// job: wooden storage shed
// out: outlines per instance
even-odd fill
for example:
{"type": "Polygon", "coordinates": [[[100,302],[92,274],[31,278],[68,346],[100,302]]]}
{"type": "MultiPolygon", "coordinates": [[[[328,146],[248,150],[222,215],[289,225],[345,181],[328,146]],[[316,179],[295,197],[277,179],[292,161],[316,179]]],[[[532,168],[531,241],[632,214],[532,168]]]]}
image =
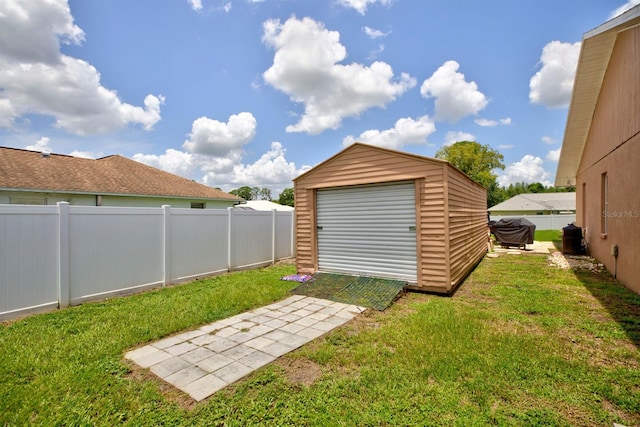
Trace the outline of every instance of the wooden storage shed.
{"type": "Polygon", "coordinates": [[[307,172],[294,179],[297,263],[298,273],[335,272],[408,280],[410,289],[450,294],[486,253],[488,236],[486,201],[486,190],[446,161],[363,144],[355,143],[307,172]]]}

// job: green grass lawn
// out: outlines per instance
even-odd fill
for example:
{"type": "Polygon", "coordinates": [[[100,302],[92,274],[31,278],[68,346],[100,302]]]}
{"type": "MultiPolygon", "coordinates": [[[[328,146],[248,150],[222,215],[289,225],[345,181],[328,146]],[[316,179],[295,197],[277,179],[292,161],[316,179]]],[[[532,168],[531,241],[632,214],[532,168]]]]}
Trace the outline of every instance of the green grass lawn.
{"type": "Polygon", "coordinates": [[[558,230],[535,230],[534,240],[539,241],[545,241],[560,242],[561,244],[562,238],[562,231],[558,230]]]}
{"type": "Polygon", "coordinates": [[[384,312],[368,311],[347,324],[293,352],[198,404],[143,370],[137,369],[122,358],[127,349],[284,298],[296,283],[282,281],[278,278],[295,270],[289,265],[231,274],[100,303],[88,304],[0,325],[0,425],[263,425],[606,425],[640,425],[640,298],[605,274],[559,270],[548,267],[546,256],[526,255],[484,259],[453,297],[409,293],[384,312]]]}

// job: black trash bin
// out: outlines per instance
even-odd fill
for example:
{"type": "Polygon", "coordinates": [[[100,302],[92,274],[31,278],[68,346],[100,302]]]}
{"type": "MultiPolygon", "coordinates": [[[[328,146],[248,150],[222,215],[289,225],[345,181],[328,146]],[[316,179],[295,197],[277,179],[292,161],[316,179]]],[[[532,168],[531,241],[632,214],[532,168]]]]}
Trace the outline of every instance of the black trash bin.
{"type": "Polygon", "coordinates": [[[563,233],[562,238],[562,254],[578,254],[582,253],[582,228],[577,226],[573,224],[570,224],[562,229],[563,233]]]}

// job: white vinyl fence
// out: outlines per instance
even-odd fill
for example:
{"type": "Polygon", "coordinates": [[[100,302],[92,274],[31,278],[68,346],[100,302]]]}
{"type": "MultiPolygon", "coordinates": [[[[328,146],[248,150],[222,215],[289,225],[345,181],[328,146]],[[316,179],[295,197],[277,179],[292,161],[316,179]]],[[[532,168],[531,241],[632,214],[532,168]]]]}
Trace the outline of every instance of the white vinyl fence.
{"type": "Polygon", "coordinates": [[[495,215],[491,214],[490,217],[491,220],[497,221],[504,218],[524,218],[536,225],[536,230],[559,230],[576,221],[576,214],[539,215],[511,215],[507,216],[495,215]]]}
{"type": "Polygon", "coordinates": [[[223,272],[269,265],[278,260],[294,256],[293,212],[273,211],[210,210],[180,209],[164,206],[160,208],[135,208],[71,206],[64,201],[55,206],[0,205],[0,320],[15,318],[28,313],[40,312],[147,289],[223,272]]]}

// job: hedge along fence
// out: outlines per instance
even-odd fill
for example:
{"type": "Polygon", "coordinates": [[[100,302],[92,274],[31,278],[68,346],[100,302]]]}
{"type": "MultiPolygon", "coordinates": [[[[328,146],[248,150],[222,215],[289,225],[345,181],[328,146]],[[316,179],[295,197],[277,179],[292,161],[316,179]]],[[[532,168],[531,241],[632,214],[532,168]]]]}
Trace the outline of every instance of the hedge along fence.
{"type": "Polygon", "coordinates": [[[169,206],[157,208],[101,207],[71,206],[64,201],[55,206],[34,206],[0,205],[0,320],[15,318],[28,313],[41,312],[157,287],[234,270],[254,268],[271,264],[278,260],[294,256],[293,212],[269,211],[176,209],[169,206]]]}

